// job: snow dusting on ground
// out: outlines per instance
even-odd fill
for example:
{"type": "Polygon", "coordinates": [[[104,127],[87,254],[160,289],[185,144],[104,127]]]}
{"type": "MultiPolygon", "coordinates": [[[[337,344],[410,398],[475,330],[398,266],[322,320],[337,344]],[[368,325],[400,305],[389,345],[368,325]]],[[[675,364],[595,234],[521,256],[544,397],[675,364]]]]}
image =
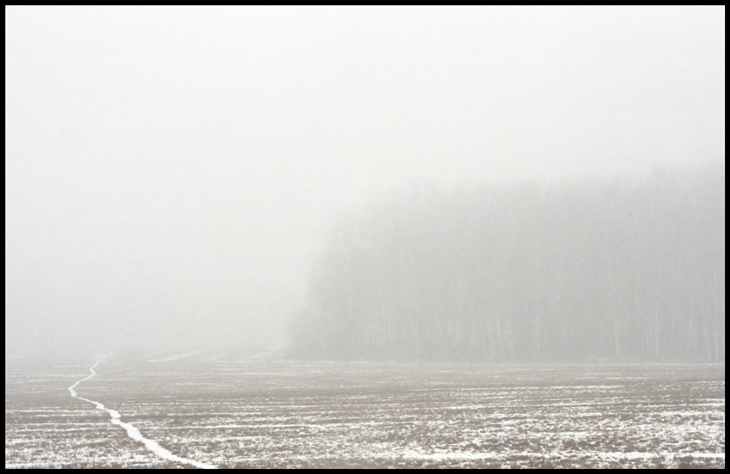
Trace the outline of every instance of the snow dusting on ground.
{"type": "Polygon", "coordinates": [[[358,467],[704,467],[725,468],[725,397],[724,364],[524,365],[345,363],[274,361],[233,354],[199,352],[157,358],[117,355],[99,360],[82,358],[48,360],[18,359],[6,361],[6,468],[113,467],[248,467],[253,468],[358,467]]]}

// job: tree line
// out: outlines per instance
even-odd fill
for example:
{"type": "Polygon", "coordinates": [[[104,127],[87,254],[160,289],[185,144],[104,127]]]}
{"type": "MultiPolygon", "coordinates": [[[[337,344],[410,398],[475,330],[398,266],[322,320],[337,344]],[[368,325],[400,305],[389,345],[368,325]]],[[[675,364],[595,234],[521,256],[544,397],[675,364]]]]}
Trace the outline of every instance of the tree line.
{"type": "Polygon", "coordinates": [[[725,358],[725,172],[723,164],[685,175],[657,172],[639,183],[619,180],[543,186],[534,184],[487,186],[450,192],[413,194],[408,198],[384,200],[359,214],[341,218],[323,258],[316,264],[310,280],[306,306],[297,314],[292,327],[292,348],[297,355],[312,358],[465,361],[587,361],[594,360],[719,361],[725,358]]]}

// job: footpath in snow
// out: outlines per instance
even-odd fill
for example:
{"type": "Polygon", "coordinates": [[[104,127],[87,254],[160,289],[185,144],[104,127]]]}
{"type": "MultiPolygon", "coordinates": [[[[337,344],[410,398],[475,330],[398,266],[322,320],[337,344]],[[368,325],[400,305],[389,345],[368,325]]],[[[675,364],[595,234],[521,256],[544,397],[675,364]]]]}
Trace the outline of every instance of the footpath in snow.
{"type": "Polygon", "coordinates": [[[75,389],[79,384],[88,380],[97,375],[95,369],[104,358],[111,356],[106,356],[99,359],[90,369],[90,375],[76,382],[71,386],[68,389],[72,397],[95,405],[97,409],[105,411],[111,416],[111,423],[119,426],[125,429],[129,437],[134,440],[143,443],[146,448],[161,458],[171,461],[182,463],[203,469],[216,469],[217,467],[213,465],[193,460],[186,459],[176,455],[161,446],[155,441],[145,438],[136,427],[128,423],[121,421],[121,415],[116,411],[105,407],[102,403],[78,396],[75,389]]]}

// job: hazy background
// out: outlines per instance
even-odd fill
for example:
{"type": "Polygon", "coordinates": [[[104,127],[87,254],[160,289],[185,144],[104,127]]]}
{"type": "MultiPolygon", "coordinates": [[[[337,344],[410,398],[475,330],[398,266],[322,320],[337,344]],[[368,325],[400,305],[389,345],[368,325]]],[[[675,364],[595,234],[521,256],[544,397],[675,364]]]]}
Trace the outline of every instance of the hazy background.
{"type": "Polygon", "coordinates": [[[601,176],[642,175],[656,168],[682,170],[725,158],[725,8],[10,8],[6,8],[6,354],[51,350],[183,349],[284,344],[287,319],[303,301],[309,269],[324,247],[334,218],[392,192],[401,193],[420,187],[446,189],[466,183],[531,180],[550,181],[601,176]]]}

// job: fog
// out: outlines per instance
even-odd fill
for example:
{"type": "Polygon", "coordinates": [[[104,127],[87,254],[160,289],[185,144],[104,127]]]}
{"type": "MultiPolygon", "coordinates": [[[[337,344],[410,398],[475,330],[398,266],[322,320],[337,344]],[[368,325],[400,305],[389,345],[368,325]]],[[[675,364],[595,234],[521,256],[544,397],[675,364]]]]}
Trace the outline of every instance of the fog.
{"type": "MultiPolygon", "coordinates": [[[[181,350],[286,346],[291,320],[306,306],[311,278],[341,222],[395,196],[445,195],[458,190],[524,183],[559,194],[573,183],[620,179],[637,182],[663,172],[679,177],[725,159],[725,25],[723,8],[324,8],[6,7],[6,355],[53,351],[181,350]]],[[[724,231],[721,264],[724,314],[724,231]]]]}

